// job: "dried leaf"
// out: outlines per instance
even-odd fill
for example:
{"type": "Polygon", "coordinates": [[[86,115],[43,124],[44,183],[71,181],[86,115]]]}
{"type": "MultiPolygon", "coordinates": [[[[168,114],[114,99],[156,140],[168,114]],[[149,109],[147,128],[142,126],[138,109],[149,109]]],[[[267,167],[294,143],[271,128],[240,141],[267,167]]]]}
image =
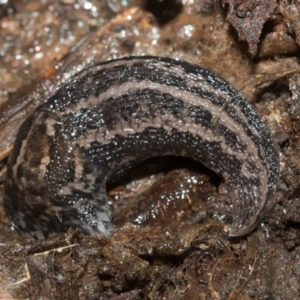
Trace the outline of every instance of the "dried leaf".
{"type": "Polygon", "coordinates": [[[259,1],[255,0],[223,0],[223,4],[229,4],[229,8],[227,18],[230,23],[235,27],[238,32],[240,40],[246,40],[249,45],[249,52],[253,55],[256,53],[260,35],[264,24],[270,17],[276,6],[276,0],[263,0],[259,1]]]}

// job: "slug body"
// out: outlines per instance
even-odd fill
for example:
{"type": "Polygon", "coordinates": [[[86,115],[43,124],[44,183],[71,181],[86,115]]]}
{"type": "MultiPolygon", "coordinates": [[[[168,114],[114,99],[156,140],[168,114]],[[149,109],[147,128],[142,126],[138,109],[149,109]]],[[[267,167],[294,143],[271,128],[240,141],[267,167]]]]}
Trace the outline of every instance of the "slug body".
{"type": "Polygon", "coordinates": [[[108,235],[112,234],[112,214],[106,195],[106,182],[120,172],[149,157],[167,155],[187,156],[199,161],[217,173],[232,190],[233,220],[230,230],[230,236],[239,236],[250,232],[274,205],[278,174],[279,157],[277,148],[269,130],[243,97],[237,94],[234,88],[218,76],[207,70],[195,65],[166,58],[152,57],[127,57],[98,64],[79,73],[62,86],[23,123],[20,129],[8,163],[7,178],[5,189],[5,205],[13,224],[25,235],[41,239],[53,234],[66,231],[70,228],[79,228],[80,232],[87,234],[102,232],[108,235]]]}

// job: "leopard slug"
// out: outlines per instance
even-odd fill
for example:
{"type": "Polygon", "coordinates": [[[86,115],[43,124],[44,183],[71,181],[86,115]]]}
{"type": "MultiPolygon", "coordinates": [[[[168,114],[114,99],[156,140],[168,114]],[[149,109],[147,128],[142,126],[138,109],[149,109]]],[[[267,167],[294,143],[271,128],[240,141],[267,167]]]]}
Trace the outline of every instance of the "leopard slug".
{"type": "Polygon", "coordinates": [[[269,130],[246,100],[228,83],[210,71],[186,62],[165,58],[145,56],[141,57],[127,57],[97,64],[73,76],[27,118],[19,130],[8,164],[4,203],[12,223],[23,235],[42,239],[70,228],[77,228],[84,234],[103,233],[110,236],[113,232],[112,213],[106,194],[106,182],[137,163],[150,157],[167,155],[186,156],[199,161],[219,175],[227,185],[232,195],[233,219],[229,232],[229,236],[242,236],[253,230],[275,203],[275,195],[278,178],[279,158],[278,148],[269,130]]]}

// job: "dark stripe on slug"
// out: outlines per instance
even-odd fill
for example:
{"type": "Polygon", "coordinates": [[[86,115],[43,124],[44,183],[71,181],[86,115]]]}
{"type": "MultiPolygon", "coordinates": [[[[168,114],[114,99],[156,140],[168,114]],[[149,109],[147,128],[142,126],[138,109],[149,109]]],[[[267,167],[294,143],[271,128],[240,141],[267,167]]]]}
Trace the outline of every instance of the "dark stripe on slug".
{"type": "MultiPolygon", "coordinates": [[[[218,167],[218,173],[223,174],[225,178],[235,171],[238,175],[241,168],[241,162],[235,156],[223,152],[220,143],[216,142],[208,142],[204,140],[199,136],[192,135],[188,132],[181,132],[174,128],[169,134],[164,128],[147,127],[144,131],[134,134],[129,134],[125,137],[117,134],[108,143],[104,144],[94,141],[89,148],[89,153],[93,161],[100,161],[105,165],[110,166],[111,171],[110,176],[114,176],[114,172],[118,171],[120,164],[124,168],[149,157],[149,153],[154,156],[167,155],[181,155],[184,144],[190,145],[185,149],[186,156],[199,159],[206,165],[214,165],[218,167]],[[203,149],[209,149],[214,150],[207,152],[203,149]],[[130,162],[125,159],[131,157],[130,162]],[[109,157],[105,153],[110,153],[109,157]]],[[[237,178],[233,177],[233,184],[236,184],[237,178]]]]}
{"type": "MultiPolygon", "coordinates": [[[[177,75],[174,71],[173,60],[164,59],[165,64],[163,70],[160,69],[162,60],[151,60],[145,69],[145,62],[134,63],[127,66],[126,61],[119,65],[111,67],[106,67],[106,63],[99,64],[91,68],[91,72],[84,71],[78,74],[75,80],[77,85],[70,84],[64,91],[59,91],[53,101],[53,105],[59,110],[63,112],[66,106],[74,104],[91,94],[98,96],[112,87],[117,87],[127,82],[141,82],[148,81],[150,86],[151,82],[173,87],[179,90],[189,91],[214,102],[218,105],[224,103],[225,97],[220,97],[214,91],[205,89],[205,79],[202,78],[202,75],[207,76],[208,71],[203,72],[196,66],[192,66],[184,68],[184,64],[178,64],[182,70],[177,75]],[[187,78],[181,76],[188,70],[195,76],[192,79],[202,85],[199,87],[191,85],[191,78],[187,78]],[[92,69],[97,69],[102,66],[104,68],[103,72],[93,72],[92,69]]],[[[221,79],[217,80],[217,77],[211,73],[210,80],[215,85],[220,84],[219,87],[222,92],[223,86],[226,82],[221,79]]]]}
{"type": "MultiPolygon", "coordinates": [[[[99,115],[102,116],[101,122],[104,122],[108,130],[118,129],[116,125],[121,123],[125,125],[130,126],[138,121],[142,123],[160,117],[166,116],[168,113],[173,116],[175,120],[185,123],[196,124],[206,129],[213,128],[213,118],[211,112],[201,106],[189,105],[181,99],[169,94],[165,94],[155,90],[143,89],[145,90],[137,90],[129,94],[123,95],[119,97],[108,98],[107,100],[102,102],[101,108],[89,109],[83,107],[80,111],[72,112],[62,116],[62,120],[64,124],[64,133],[70,138],[77,139],[79,136],[87,134],[87,130],[94,130],[99,128],[99,115]],[[153,107],[153,96],[155,99],[155,107],[153,107]]],[[[162,121],[161,125],[169,125],[162,121]]]]}
{"type": "Polygon", "coordinates": [[[51,97],[34,112],[21,127],[15,144],[8,162],[7,180],[5,186],[5,206],[14,225],[25,235],[40,239],[72,227],[86,234],[101,232],[112,234],[111,213],[106,194],[106,181],[140,161],[152,156],[169,155],[185,155],[200,161],[220,175],[232,190],[233,196],[233,221],[229,235],[242,235],[251,231],[274,204],[278,173],[279,160],[277,147],[268,129],[244,98],[237,94],[234,88],[212,72],[195,65],[166,58],[148,57],[129,57],[94,65],[71,78],[51,97]]]}
{"type": "Polygon", "coordinates": [[[225,143],[231,148],[236,151],[241,152],[248,150],[246,144],[242,142],[238,136],[229,128],[222,124],[219,124],[218,126],[221,134],[223,135],[225,139],[225,143]]]}

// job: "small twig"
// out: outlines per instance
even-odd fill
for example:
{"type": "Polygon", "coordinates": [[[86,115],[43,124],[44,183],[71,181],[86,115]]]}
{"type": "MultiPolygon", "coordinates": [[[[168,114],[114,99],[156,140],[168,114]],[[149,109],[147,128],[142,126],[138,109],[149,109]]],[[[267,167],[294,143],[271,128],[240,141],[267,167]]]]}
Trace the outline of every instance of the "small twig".
{"type": "Polygon", "coordinates": [[[27,263],[25,263],[24,268],[25,268],[25,272],[26,276],[22,279],[21,279],[18,281],[14,283],[9,284],[9,286],[12,286],[17,285],[30,280],[31,277],[30,274],[27,263]]]}
{"type": "Polygon", "coordinates": [[[46,255],[52,252],[57,251],[59,253],[61,253],[63,250],[77,246],[79,246],[79,244],[72,244],[67,246],[52,249],[50,250],[38,253],[35,253],[34,256],[37,256],[46,255]]]}

